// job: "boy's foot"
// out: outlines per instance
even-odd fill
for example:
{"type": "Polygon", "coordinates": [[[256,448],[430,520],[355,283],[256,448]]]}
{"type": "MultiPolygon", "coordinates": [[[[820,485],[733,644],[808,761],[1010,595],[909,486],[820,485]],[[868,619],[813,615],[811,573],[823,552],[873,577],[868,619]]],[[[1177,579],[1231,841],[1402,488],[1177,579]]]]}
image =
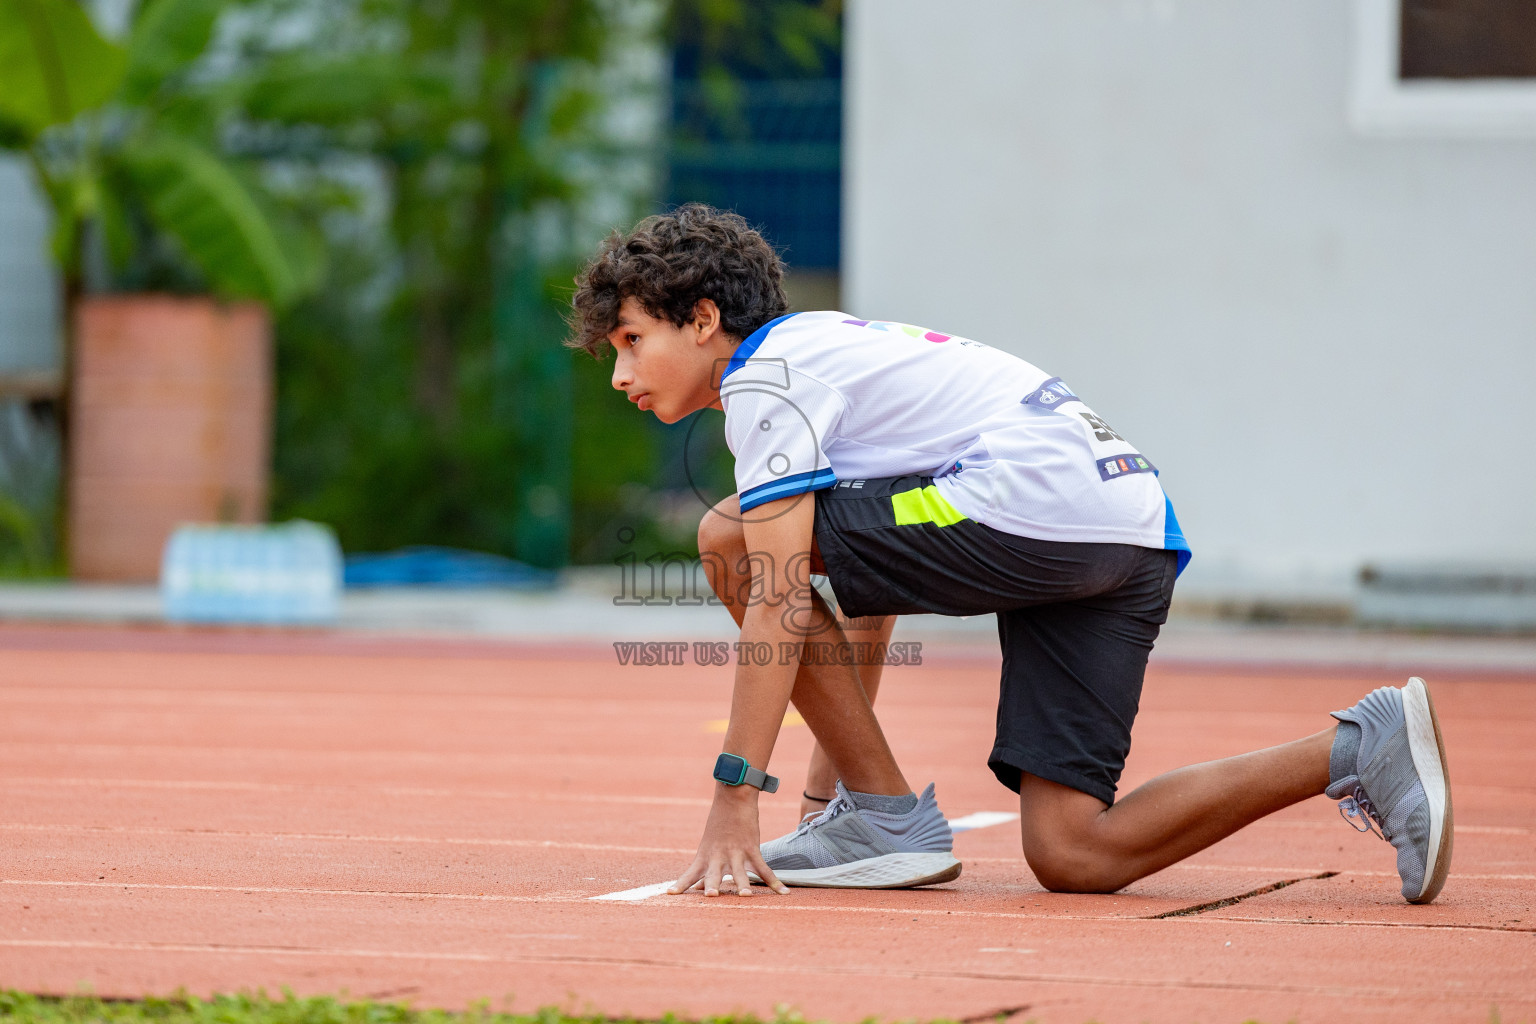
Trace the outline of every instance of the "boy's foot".
{"type": "Polygon", "coordinates": [[[761,845],[763,859],[781,881],[792,886],[880,889],[913,887],[948,882],[960,876],[962,864],[952,856],[952,833],[934,798],[934,785],[927,786],[912,811],[897,815],[858,807],[847,789],[838,781],[837,795],[824,812],[801,823],[794,832],[761,845]]]}
{"type": "Polygon", "coordinates": [[[1375,690],[1352,708],[1332,713],[1341,722],[1333,747],[1327,796],[1340,801],[1340,811],[1359,831],[1373,831],[1396,847],[1403,895],[1411,903],[1429,903],[1440,893],[1449,872],[1453,839],[1453,818],[1444,744],[1425,681],[1413,676],[1403,688],[1385,687],[1375,690]]]}

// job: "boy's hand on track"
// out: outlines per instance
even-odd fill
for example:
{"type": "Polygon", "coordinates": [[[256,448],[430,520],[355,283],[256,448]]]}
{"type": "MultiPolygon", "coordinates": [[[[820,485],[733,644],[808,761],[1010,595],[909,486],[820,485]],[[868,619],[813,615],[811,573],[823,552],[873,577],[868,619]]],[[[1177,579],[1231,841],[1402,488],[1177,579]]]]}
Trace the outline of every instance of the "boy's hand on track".
{"type": "Polygon", "coordinates": [[[697,854],[689,867],[668,890],[668,894],[679,894],[702,885],[705,896],[720,896],[723,876],[728,873],[732,876],[738,896],[751,896],[753,892],[747,871],[755,872],[764,883],[778,893],[787,894],[789,890],[766,865],[761,855],[756,790],[745,791],[749,787],[729,788],[721,786],[717,792],[697,854]]]}

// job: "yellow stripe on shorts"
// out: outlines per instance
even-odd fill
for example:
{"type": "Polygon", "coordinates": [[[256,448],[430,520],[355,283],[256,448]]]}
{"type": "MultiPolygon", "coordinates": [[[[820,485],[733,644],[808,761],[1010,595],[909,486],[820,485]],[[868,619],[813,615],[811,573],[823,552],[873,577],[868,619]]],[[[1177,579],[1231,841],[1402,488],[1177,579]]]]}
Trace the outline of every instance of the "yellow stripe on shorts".
{"type": "Polygon", "coordinates": [[[931,522],[941,527],[964,521],[967,517],[946,500],[934,485],[921,488],[915,488],[891,496],[896,525],[918,524],[931,522]]]}

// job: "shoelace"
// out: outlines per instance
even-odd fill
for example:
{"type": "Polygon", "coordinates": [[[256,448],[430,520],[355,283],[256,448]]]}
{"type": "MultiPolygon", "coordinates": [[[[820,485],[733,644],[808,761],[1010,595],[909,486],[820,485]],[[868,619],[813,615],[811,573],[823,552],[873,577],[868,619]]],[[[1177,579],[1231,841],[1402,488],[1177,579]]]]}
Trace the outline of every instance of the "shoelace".
{"type": "Polygon", "coordinates": [[[820,813],[812,817],[802,820],[797,828],[797,834],[804,832],[810,828],[831,820],[846,812],[854,810],[853,805],[839,792],[820,813]]]}
{"type": "Polygon", "coordinates": [[[1385,825],[1376,809],[1360,786],[1356,784],[1352,794],[1338,803],[1341,816],[1358,831],[1363,833],[1372,832],[1384,841],[1389,841],[1384,832],[1385,825]]]}

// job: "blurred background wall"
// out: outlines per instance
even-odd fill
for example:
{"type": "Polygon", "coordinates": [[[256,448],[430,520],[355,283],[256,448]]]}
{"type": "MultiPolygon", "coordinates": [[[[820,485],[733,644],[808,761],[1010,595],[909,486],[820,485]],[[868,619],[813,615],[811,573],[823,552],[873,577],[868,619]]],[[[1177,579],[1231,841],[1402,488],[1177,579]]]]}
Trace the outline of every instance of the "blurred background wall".
{"type": "Polygon", "coordinates": [[[1536,427],[1536,77],[1536,21],[1528,4],[1182,0],[982,0],[941,6],[914,0],[851,0],[847,18],[847,129],[844,288],[849,311],[955,331],[1009,350],[1062,377],[1155,461],[1196,553],[1180,591],[1261,593],[1324,600],[1345,595],[1362,565],[1435,562],[1484,567],[1536,562],[1536,475],[1525,470],[1524,444],[1536,427]],[[1401,9],[1427,17],[1430,75],[1504,79],[1491,94],[1464,100],[1453,85],[1371,80],[1384,69],[1400,76],[1395,34],[1401,9]],[[1480,19],[1494,36],[1465,38],[1480,19]]]}

